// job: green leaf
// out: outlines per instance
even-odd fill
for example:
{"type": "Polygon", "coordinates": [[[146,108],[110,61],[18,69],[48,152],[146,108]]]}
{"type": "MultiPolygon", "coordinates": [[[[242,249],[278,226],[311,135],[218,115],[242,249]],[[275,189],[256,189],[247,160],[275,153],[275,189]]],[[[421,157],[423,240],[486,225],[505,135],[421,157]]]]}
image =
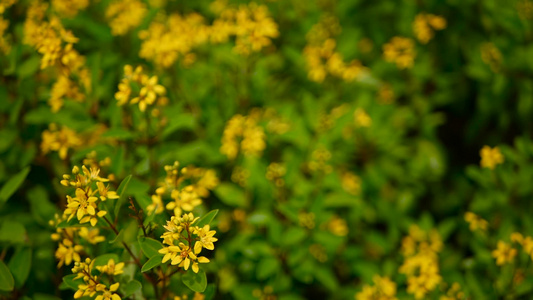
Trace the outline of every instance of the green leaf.
{"type": "Polygon", "coordinates": [[[0,191],[0,205],[6,202],[11,196],[20,186],[24,181],[26,177],[30,171],[30,167],[28,166],[20,172],[18,173],[5,183],[0,191]]]}
{"type": "Polygon", "coordinates": [[[106,264],[110,261],[109,260],[113,259],[115,263],[119,263],[120,261],[118,255],[113,253],[107,253],[109,254],[104,254],[97,257],[93,260],[94,266],[99,266],[108,265],[106,264]]]}
{"type": "Polygon", "coordinates": [[[12,220],[6,220],[0,224],[0,241],[3,241],[13,243],[23,243],[25,239],[26,235],[26,230],[24,226],[20,223],[16,221],[12,220]]]}
{"type": "Polygon", "coordinates": [[[195,225],[199,227],[202,227],[210,224],[217,214],[219,210],[217,209],[209,212],[199,219],[195,225]]]}
{"type": "Polygon", "coordinates": [[[33,300],[61,300],[61,298],[55,297],[57,296],[43,294],[37,293],[33,295],[33,300]]]}
{"type": "Polygon", "coordinates": [[[84,282],[82,278],[75,279],[75,277],[78,275],[76,274],[71,274],[63,277],[63,282],[70,288],[75,291],[77,291],[80,284],[84,284],[84,282]]]}
{"type": "Polygon", "coordinates": [[[280,267],[279,262],[276,258],[270,257],[271,258],[266,258],[261,260],[258,265],[257,270],[257,279],[262,280],[266,279],[272,275],[278,273],[280,267]]]}
{"type": "Polygon", "coordinates": [[[117,194],[119,195],[119,200],[118,198],[115,204],[114,213],[115,218],[118,218],[119,213],[122,205],[123,205],[126,200],[125,191],[126,193],[127,188],[132,177],[132,175],[129,175],[122,181],[117,190],[117,194]]]}
{"type": "Polygon", "coordinates": [[[141,290],[142,289],[142,285],[139,281],[135,280],[131,280],[133,281],[128,282],[122,290],[124,295],[123,296],[122,298],[124,299],[141,290]]]}
{"type": "Polygon", "coordinates": [[[182,114],[178,117],[175,117],[171,119],[172,121],[168,124],[170,125],[166,126],[162,133],[162,137],[165,138],[169,135],[180,129],[190,129],[194,128],[195,124],[195,119],[192,115],[186,114],[182,114]]]}
{"type": "Polygon", "coordinates": [[[141,236],[139,236],[138,239],[142,252],[144,253],[146,257],[151,258],[157,255],[160,255],[159,250],[163,248],[163,246],[159,241],[141,236]]]}
{"type": "Polygon", "coordinates": [[[124,229],[122,229],[120,230],[118,235],[116,235],[114,239],[109,241],[109,244],[113,244],[118,242],[119,243],[123,241],[124,239],[124,229]]]}
{"type": "Polygon", "coordinates": [[[39,70],[40,64],[41,59],[40,59],[39,55],[33,55],[28,59],[24,60],[17,68],[18,77],[21,79],[28,77],[29,77],[34,74],[39,70]]]}
{"type": "Polygon", "coordinates": [[[142,267],[141,272],[143,272],[143,273],[148,271],[155,267],[159,266],[162,262],[162,255],[155,255],[149,259],[142,267]]]}
{"type": "Polygon", "coordinates": [[[287,230],[282,239],[282,243],[287,246],[293,245],[297,244],[301,242],[306,238],[307,234],[306,230],[302,228],[298,227],[292,227],[287,230]]]}
{"type": "Polygon", "coordinates": [[[205,291],[207,284],[207,280],[206,275],[204,271],[200,269],[198,273],[195,273],[191,270],[190,270],[182,276],[182,282],[193,291],[201,293],[205,291]]]}
{"type": "Polygon", "coordinates": [[[109,138],[113,138],[119,140],[128,140],[133,138],[134,134],[131,132],[127,130],[120,128],[111,128],[101,135],[102,138],[109,137],[109,138]]]}
{"type": "Polygon", "coordinates": [[[327,288],[332,291],[337,290],[338,288],[338,282],[335,276],[332,271],[328,268],[320,267],[315,274],[315,278],[319,281],[327,288]]]}
{"type": "Polygon", "coordinates": [[[8,268],[4,263],[4,262],[0,260],[0,291],[10,291],[14,289],[14,279],[8,268]]]}
{"type": "Polygon", "coordinates": [[[15,281],[15,286],[20,287],[24,285],[24,283],[28,277],[31,268],[32,260],[32,253],[30,248],[25,247],[16,252],[11,259],[8,264],[9,269],[10,269],[15,281]]]}
{"type": "Polygon", "coordinates": [[[235,184],[227,183],[221,183],[214,191],[217,196],[219,197],[222,202],[228,205],[233,206],[242,207],[246,205],[246,197],[244,191],[235,184]]]}

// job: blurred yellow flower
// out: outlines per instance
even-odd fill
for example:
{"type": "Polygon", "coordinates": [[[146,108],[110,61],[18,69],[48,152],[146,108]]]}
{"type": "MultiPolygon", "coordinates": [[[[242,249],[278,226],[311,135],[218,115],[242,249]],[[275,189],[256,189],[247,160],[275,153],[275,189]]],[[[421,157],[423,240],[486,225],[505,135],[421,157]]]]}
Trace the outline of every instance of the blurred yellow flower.
{"type": "Polygon", "coordinates": [[[491,148],[488,146],[484,146],[480,151],[481,160],[480,165],[484,168],[488,168],[492,170],[497,166],[495,165],[501,164],[504,162],[504,158],[500,151],[498,147],[491,148]]]}
{"type": "Polygon", "coordinates": [[[492,255],[496,260],[496,264],[500,266],[513,261],[515,256],[517,255],[517,250],[513,248],[512,247],[512,246],[500,240],[497,244],[497,249],[496,249],[492,251],[492,255]]]}

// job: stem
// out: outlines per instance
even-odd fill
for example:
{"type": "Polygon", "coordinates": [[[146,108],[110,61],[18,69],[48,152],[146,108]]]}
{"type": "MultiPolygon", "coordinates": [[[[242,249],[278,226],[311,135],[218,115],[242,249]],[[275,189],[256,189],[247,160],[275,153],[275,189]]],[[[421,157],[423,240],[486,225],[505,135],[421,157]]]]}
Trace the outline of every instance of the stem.
{"type": "MultiPolygon", "coordinates": [[[[134,254],[128,245],[123,241],[122,240],[122,244],[126,250],[134,260],[139,269],[142,269],[142,265],[138,257],[134,255],[134,254]]],[[[152,285],[157,299],[158,297],[159,299],[159,291],[157,288],[157,282],[151,277],[147,274],[146,273],[142,273],[146,280],[147,279],[152,285]]],[[[115,234],[118,236],[119,233],[115,226],[104,216],[103,217],[103,218],[109,225],[115,234]]]]}

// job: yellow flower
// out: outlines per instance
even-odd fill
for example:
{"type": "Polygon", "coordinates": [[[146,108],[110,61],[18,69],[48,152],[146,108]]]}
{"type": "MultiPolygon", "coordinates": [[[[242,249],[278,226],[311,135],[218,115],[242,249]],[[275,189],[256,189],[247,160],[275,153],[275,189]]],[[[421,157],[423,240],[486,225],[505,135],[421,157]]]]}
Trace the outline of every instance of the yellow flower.
{"type": "Polygon", "coordinates": [[[81,227],[78,232],[79,236],[87,241],[92,244],[96,244],[105,241],[105,237],[99,235],[99,229],[94,228],[90,229],[86,227],[81,227]]]}
{"type": "Polygon", "coordinates": [[[107,7],[106,12],[106,18],[109,19],[111,29],[113,35],[124,35],[131,30],[138,26],[142,21],[147,12],[146,5],[142,2],[138,0],[118,0],[113,2],[107,7]]]}
{"type": "Polygon", "coordinates": [[[348,228],[347,224],[345,220],[337,216],[335,216],[327,223],[327,227],[331,233],[332,232],[334,235],[341,236],[346,236],[348,233],[348,228]]]}
{"type": "Polygon", "coordinates": [[[74,245],[72,241],[68,239],[64,239],[62,243],[60,243],[58,248],[56,251],[55,256],[59,261],[58,266],[56,267],[60,268],[63,264],[70,265],[72,261],[79,262],[81,259],[79,252],[83,251],[83,246],[79,245],[74,245]]]}
{"type": "Polygon", "coordinates": [[[199,269],[198,263],[207,263],[210,261],[205,257],[196,257],[199,252],[195,251],[188,246],[182,243],[179,243],[179,246],[171,246],[162,248],[158,252],[162,254],[165,254],[161,262],[164,263],[171,259],[171,265],[178,265],[178,267],[183,267],[186,271],[191,265],[193,272],[198,273],[199,269]]]}
{"type": "Polygon", "coordinates": [[[513,261],[515,256],[517,255],[517,250],[513,248],[508,244],[500,240],[497,244],[497,249],[496,249],[492,251],[492,255],[496,260],[496,264],[500,266],[513,261]]]}
{"type": "Polygon", "coordinates": [[[498,147],[491,148],[488,146],[484,146],[480,151],[481,160],[480,165],[484,168],[488,168],[492,170],[497,166],[495,165],[501,164],[504,162],[504,158],[500,151],[498,147]]]}
{"type": "Polygon", "coordinates": [[[374,286],[364,285],[362,291],[355,295],[355,300],[372,300],[376,299],[383,300],[396,300],[396,284],[387,277],[383,277],[376,275],[373,278],[374,286]]]}
{"type": "Polygon", "coordinates": [[[429,42],[433,38],[434,34],[434,30],[441,30],[446,28],[446,21],[443,17],[434,15],[433,14],[419,13],[415,18],[413,22],[413,30],[417,38],[421,43],[425,44],[429,42]]]}
{"type": "Polygon", "coordinates": [[[410,68],[413,66],[416,53],[414,49],[414,44],[413,40],[408,38],[402,37],[393,37],[390,42],[385,44],[383,48],[384,57],[386,61],[395,63],[399,69],[403,69],[410,68]]]}
{"type": "Polygon", "coordinates": [[[107,187],[100,181],[99,181],[95,184],[97,184],[100,200],[104,201],[109,198],[110,199],[117,199],[119,198],[118,194],[114,191],[109,191],[109,186],[107,187]]]}
{"type": "Polygon", "coordinates": [[[166,208],[168,210],[174,210],[174,215],[178,216],[181,215],[183,211],[192,211],[194,208],[202,203],[202,200],[198,196],[194,190],[193,186],[189,185],[181,190],[176,189],[171,192],[171,197],[175,201],[167,203],[166,208]]]}
{"type": "Polygon", "coordinates": [[[218,239],[213,236],[217,233],[213,230],[210,231],[210,225],[206,225],[202,228],[197,227],[194,229],[194,233],[197,234],[200,239],[200,240],[195,242],[194,248],[196,253],[199,253],[202,247],[207,249],[210,250],[214,250],[214,244],[212,244],[218,240],[218,239]]]}
{"type": "Polygon", "coordinates": [[[114,259],[110,259],[106,265],[102,266],[96,266],[96,269],[100,271],[102,273],[106,273],[110,275],[118,275],[123,273],[124,262],[121,262],[117,264],[116,265],[114,259]]]}
{"type": "Polygon", "coordinates": [[[354,116],[356,127],[370,127],[372,123],[372,121],[369,115],[363,109],[359,108],[357,108],[354,112],[354,116]]]}
{"type": "Polygon", "coordinates": [[[118,290],[120,284],[119,283],[115,283],[110,286],[109,290],[106,289],[105,286],[103,287],[100,286],[98,289],[99,292],[103,292],[103,294],[96,297],[95,300],[121,300],[121,298],[118,294],[114,293],[118,290]]]}
{"type": "Polygon", "coordinates": [[[488,226],[488,222],[475,214],[471,212],[466,212],[464,217],[465,221],[469,223],[469,227],[471,231],[475,231],[479,229],[483,231],[487,230],[488,226]]]}
{"type": "Polygon", "coordinates": [[[82,145],[82,141],[74,131],[67,127],[63,125],[58,131],[58,127],[54,124],[50,124],[48,130],[43,131],[42,136],[41,149],[44,154],[52,151],[56,151],[59,153],[59,157],[63,160],[67,159],[68,150],[72,148],[76,148],[82,145]]]}

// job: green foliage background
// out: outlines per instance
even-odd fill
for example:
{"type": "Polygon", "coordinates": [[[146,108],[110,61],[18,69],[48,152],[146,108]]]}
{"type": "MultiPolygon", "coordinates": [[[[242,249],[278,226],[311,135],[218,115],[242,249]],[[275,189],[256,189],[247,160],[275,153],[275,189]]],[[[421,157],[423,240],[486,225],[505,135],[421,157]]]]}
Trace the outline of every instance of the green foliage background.
{"type": "MultiPolygon", "coordinates": [[[[94,149],[99,159],[111,157],[110,171],[116,175],[115,189],[126,176],[133,174],[127,192],[145,210],[158,183],[164,176],[163,166],[177,162],[215,170],[221,183],[195,212],[200,214],[220,209],[212,225],[217,231],[218,240],[205,268],[211,294],[220,299],[254,299],[254,290],[270,287],[277,299],[302,299],[315,298],[350,299],[377,274],[387,276],[398,284],[398,298],[407,300],[406,277],[399,273],[401,240],[413,223],[427,230],[437,228],[445,245],[438,258],[444,283],[458,282],[469,299],[528,298],[533,292],[529,258],[520,253],[513,265],[497,266],[491,253],[499,239],[508,240],[511,232],[533,234],[532,210],[533,182],[533,121],[533,54],[531,14],[518,4],[529,1],[466,0],[430,1],[308,1],[294,0],[265,2],[281,34],[273,40],[273,46],[245,57],[232,52],[233,42],[196,47],[197,60],[188,68],[178,62],[164,70],[139,57],[139,31],[146,28],[159,12],[200,13],[210,20],[214,18],[207,1],[169,1],[164,8],[151,8],[140,27],[122,37],[114,37],[102,13],[110,1],[96,1],[75,17],[61,21],[80,40],[74,47],[84,56],[92,77],[92,88],[83,102],[67,101],[59,112],[53,113],[47,103],[52,86],[40,66],[40,54],[23,42],[23,25],[29,1],[20,1],[3,14],[9,22],[12,50],[0,59],[0,298],[54,299],[71,297],[72,291],[63,288],[62,277],[71,273],[69,266],[57,270],[54,254],[57,245],[49,237],[55,231],[47,222],[63,210],[65,192],[58,181],[94,149]],[[366,82],[347,82],[329,76],[322,84],[308,80],[304,51],[307,33],[325,12],[337,17],[343,30],[336,38],[338,51],[348,60],[357,59],[370,70],[371,79],[366,82]],[[260,157],[239,156],[229,161],[220,151],[222,134],[227,121],[236,114],[248,115],[253,108],[271,108],[291,126],[285,134],[266,134],[266,148],[260,157]],[[169,105],[160,111],[169,121],[160,132],[145,130],[148,126],[136,106],[118,107],[114,95],[126,64],[142,65],[166,87],[169,105]],[[416,56],[413,68],[402,70],[383,59],[382,46],[395,36],[414,37],[412,22],[420,11],[443,16],[448,23],[428,44],[415,43],[416,56]],[[52,123],[66,126],[88,136],[103,124],[108,128],[95,143],[70,150],[65,161],[54,152],[45,154],[40,150],[41,134],[52,123]],[[484,145],[499,146],[506,161],[493,170],[479,168],[479,151],[484,145]],[[306,167],[315,149],[328,149],[333,173],[310,172],[306,167]],[[343,137],[343,127],[352,126],[354,109],[363,108],[373,121],[371,127],[356,129],[350,138],[343,137]],[[281,190],[264,177],[271,161],[286,165],[285,185],[281,190]],[[342,188],[341,172],[350,171],[361,178],[361,195],[353,196],[342,188]],[[487,233],[469,231],[463,215],[472,210],[490,223],[487,233]],[[495,71],[482,58],[481,47],[491,42],[501,53],[500,67],[495,71]],[[337,236],[326,227],[334,215],[346,220],[348,235],[337,236]],[[396,98],[392,104],[378,102],[379,81],[390,84],[396,98]],[[230,179],[236,166],[249,171],[248,183],[242,187],[230,179]],[[299,212],[313,213],[315,226],[311,229],[301,225],[299,212]],[[311,245],[320,244],[328,259],[321,263],[310,252],[311,245]],[[336,119],[327,115],[340,104],[347,104],[350,112],[336,119]],[[364,37],[374,44],[370,52],[363,53],[357,45],[364,37]],[[524,271],[525,281],[511,284],[517,268],[524,271]],[[13,275],[14,292],[10,287],[6,273],[13,275]],[[221,221],[229,227],[223,232],[216,228],[221,221]],[[324,119],[333,123],[324,128],[324,119]]],[[[129,235],[125,239],[135,245],[138,228],[128,220],[125,205],[121,212],[129,235]]],[[[427,296],[435,300],[447,289],[444,285],[427,296]]],[[[140,278],[145,296],[152,296],[140,278]]],[[[123,249],[106,249],[121,256],[123,249]]],[[[163,225],[168,216],[153,221],[163,225]]]]}

